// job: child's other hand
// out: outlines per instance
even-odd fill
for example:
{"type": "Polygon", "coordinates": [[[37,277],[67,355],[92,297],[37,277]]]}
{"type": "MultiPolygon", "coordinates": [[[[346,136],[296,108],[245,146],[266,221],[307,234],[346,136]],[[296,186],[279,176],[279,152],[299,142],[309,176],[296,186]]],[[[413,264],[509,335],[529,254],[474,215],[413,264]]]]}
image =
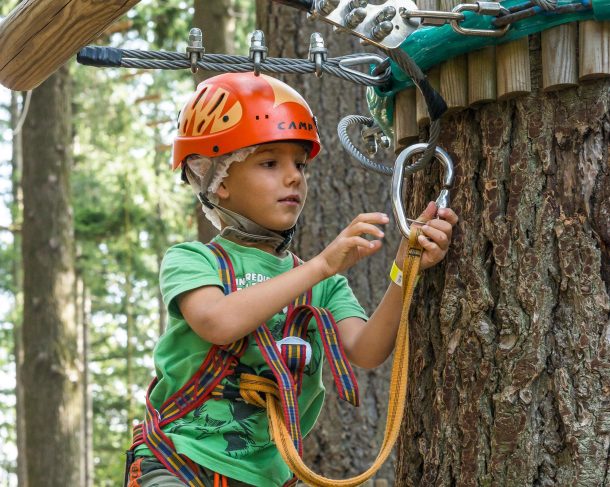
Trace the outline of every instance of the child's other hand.
{"type": "Polygon", "coordinates": [[[382,213],[364,213],[359,215],[316,257],[323,267],[324,276],[328,277],[346,270],[363,258],[372,255],[381,249],[384,232],[375,225],[387,224],[389,220],[388,216],[382,213]],[[373,236],[375,240],[366,240],[365,235],[373,236]]]}
{"type": "MultiPolygon", "coordinates": [[[[452,209],[448,208],[444,208],[438,209],[438,215],[435,219],[437,212],[437,208],[435,202],[430,202],[425,210],[418,218],[419,221],[427,221],[426,225],[419,227],[423,234],[419,236],[418,241],[424,250],[420,262],[420,270],[424,270],[433,266],[440,262],[445,256],[449,247],[452,235],[452,229],[458,221],[458,217],[452,209]]],[[[400,266],[404,258],[407,245],[407,241],[403,239],[397,257],[396,261],[400,266]]],[[[415,225],[410,228],[414,229],[415,225]]]]}

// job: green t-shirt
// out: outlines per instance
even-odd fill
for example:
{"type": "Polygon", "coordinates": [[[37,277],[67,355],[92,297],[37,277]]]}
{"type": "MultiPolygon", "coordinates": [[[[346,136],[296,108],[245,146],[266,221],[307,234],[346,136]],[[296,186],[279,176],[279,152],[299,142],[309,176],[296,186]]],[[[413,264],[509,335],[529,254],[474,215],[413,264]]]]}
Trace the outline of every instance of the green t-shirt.
{"type": "MultiPolygon", "coordinates": [[[[261,487],[282,486],[292,475],[269,437],[267,416],[263,409],[238,401],[211,399],[188,414],[165,427],[164,431],[173,442],[178,452],[184,454],[197,463],[226,476],[261,487]]],[[[195,334],[183,318],[177,305],[176,297],[182,293],[204,286],[212,285],[222,287],[216,258],[208,248],[199,242],[189,242],[170,247],[163,260],[160,276],[160,286],[170,319],[167,329],[155,347],[154,358],[158,382],[151,394],[152,405],[158,409],[165,400],[182,387],[198,369],[212,345],[195,334]]],[[[229,255],[234,268],[238,289],[257,284],[289,270],[293,267],[292,256],[280,258],[260,250],[242,246],[217,236],[216,240],[229,255]]],[[[322,379],[323,348],[315,322],[310,322],[306,339],[312,345],[312,357],[304,372],[301,393],[298,400],[302,434],[306,435],[314,425],[323,403],[325,390],[322,379]]],[[[336,275],[314,286],[312,293],[312,305],[329,309],[337,322],[348,317],[367,318],[344,277],[336,275]]],[[[268,368],[254,340],[250,338],[246,351],[239,362],[259,373],[268,368]]],[[[267,325],[276,339],[281,340],[286,309],[269,319],[267,325]]],[[[151,455],[150,451],[143,445],[136,450],[136,455],[151,455]]],[[[229,376],[223,381],[235,381],[235,377],[229,376]]]]}

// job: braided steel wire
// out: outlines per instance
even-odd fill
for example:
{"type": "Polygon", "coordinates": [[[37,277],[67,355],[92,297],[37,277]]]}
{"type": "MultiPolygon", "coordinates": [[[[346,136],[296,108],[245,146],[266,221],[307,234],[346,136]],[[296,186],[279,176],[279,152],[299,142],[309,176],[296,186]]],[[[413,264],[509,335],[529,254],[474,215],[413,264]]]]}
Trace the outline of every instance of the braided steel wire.
{"type": "MultiPolygon", "coordinates": [[[[199,69],[217,72],[248,72],[256,69],[262,73],[283,74],[307,74],[316,72],[316,62],[305,59],[267,58],[258,63],[254,63],[249,57],[223,54],[206,54],[200,58],[196,64],[199,69]]],[[[183,53],[158,51],[121,50],[122,57],[120,63],[121,67],[143,69],[167,69],[171,70],[186,69],[191,68],[191,62],[183,53]]],[[[353,69],[346,69],[341,66],[341,61],[356,60],[364,55],[358,54],[352,54],[334,58],[329,58],[321,64],[322,72],[358,84],[366,86],[383,86],[390,80],[391,74],[390,69],[386,69],[381,75],[374,77],[364,73],[359,73],[353,69]]]]}
{"type": "MultiPolygon", "coordinates": [[[[393,175],[393,168],[374,161],[363,154],[353,143],[347,131],[350,126],[355,124],[364,125],[370,128],[374,123],[374,119],[359,115],[350,115],[342,118],[338,125],[337,130],[340,141],[343,146],[349,153],[353,157],[366,169],[385,175],[393,175]]],[[[405,175],[411,174],[417,172],[427,166],[431,161],[434,156],[438,139],[440,135],[440,120],[436,120],[430,123],[430,135],[426,149],[420,158],[415,162],[404,168],[405,175]]]]}

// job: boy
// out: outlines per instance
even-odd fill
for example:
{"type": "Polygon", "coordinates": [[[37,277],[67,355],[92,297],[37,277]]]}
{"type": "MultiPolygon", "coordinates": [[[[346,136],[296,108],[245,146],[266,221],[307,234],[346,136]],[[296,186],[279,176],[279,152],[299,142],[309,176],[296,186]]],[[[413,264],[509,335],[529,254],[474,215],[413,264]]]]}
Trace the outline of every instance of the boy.
{"type": "MultiPolygon", "coordinates": [[[[283,486],[293,482],[291,474],[270,438],[265,410],[239,398],[240,373],[276,378],[282,390],[284,406],[298,393],[298,404],[284,408],[288,423],[294,408],[299,417],[290,424],[299,440],[311,430],[320,411],[324,396],[321,374],[322,352],[327,352],[331,366],[346,371],[337,382],[344,397],[357,404],[357,392],[348,361],[366,369],[381,365],[393,350],[403,300],[400,287],[393,282],[370,319],[365,314],[340,273],[381,249],[383,232],[378,226],[390,222],[384,213],[359,214],[319,255],[304,263],[286,251],[307,195],[306,167],[321,149],[315,120],[306,102],[293,89],[273,78],[248,74],[224,74],[202,82],[181,112],[173,156],[175,168],[182,167],[183,178],[200,198],[205,214],[222,232],[207,246],[195,241],[177,245],[166,252],[159,281],[170,316],[169,326],[154,351],[157,378],[151,385],[143,436],[135,442],[137,459],[130,468],[130,486],[230,485],[283,486]],[[300,329],[291,320],[304,302],[329,311],[335,318],[307,319],[300,329]],[[266,339],[278,342],[265,348],[266,339]],[[282,389],[282,377],[290,384],[282,389]]],[[[423,248],[421,270],[440,262],[446,253],[457,217],[451,209],[441,209],[435,220],[436,206],[431,202],[420,218],[429,220],[418,239],[423,248]]],[[[395,260],[401,268],[406,247],[403,241],[395,260]]]]}

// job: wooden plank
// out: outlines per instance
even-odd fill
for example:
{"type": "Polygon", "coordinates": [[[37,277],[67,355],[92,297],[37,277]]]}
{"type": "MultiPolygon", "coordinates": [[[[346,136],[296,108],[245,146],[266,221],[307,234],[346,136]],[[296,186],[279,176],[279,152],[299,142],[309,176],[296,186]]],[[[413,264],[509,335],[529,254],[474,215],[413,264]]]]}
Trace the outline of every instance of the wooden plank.
{"type": "Polygon", "coordinates": [[[531,92],[529,49],[528,36],[503,44],[497,46],[496,51],[497,75],[497,90],[498,100],[505,100],[519,96],[531,92]]]}
{"type": "Polygon", "coordinates": [[[479,50],[468,54],[468,102],[470,106],[475,106],[479,104],[495,101],[497,96],[496,52],[495,46],[489,46],[479,50]]]}
{"type": "Polygon", "coordinates": [[[450,113],[462,110],[468,106],[468,68],[466,55],[460,55],[441,64],[440,71],[440,93],[446,101],[447,107],[447,113],[450,113]]]}
{"type": "Polygon", "coordinates": [[[577,44],[577,27],[576,23],[571,23],[558,26],[542,32],[541,37],[542,72],[543,86],[543,91],[547,92],[559,90],[574,86],[578,84],[577,44]]]}
{"type": "Polygon", "coordinates": [[[610,22],[585,21],[580,23],[579,42],[579,80],[586,80],[606,77],[610,76],[610,22]]]}
{"type": "Polygon", "coordinates": [[[416,116],[416,88],[411,88],[403,90],[396,94],[395,98],[394,117],[394,132],[395,140],[394,149],[397,154],[399,152],[412,142],[418,139],[419,131],[416,116]]]}
{"type": "Polygon", "coordinates": [[[79,0],[22,0],[0,24],[0,83],[13,90],[29,90],[35,88],[52,74],[81,48],[89,43],[101,34],[118,18],[139,2],[139,0],[109,0],[101,1],[79,0]]]}
{"type": "MultiPolygon", "coordinates": [[[[467,65],[467,55],[461,55],[442,63],[440,69],[440,93],[443,97],[447,105],[447,113],[455,112],[463,109],[468,106],[468,88],[467,65]]],[[[450,11],[461,2],[458,0],[439,0],[439,6],[442,11],[450,11]]]]}

